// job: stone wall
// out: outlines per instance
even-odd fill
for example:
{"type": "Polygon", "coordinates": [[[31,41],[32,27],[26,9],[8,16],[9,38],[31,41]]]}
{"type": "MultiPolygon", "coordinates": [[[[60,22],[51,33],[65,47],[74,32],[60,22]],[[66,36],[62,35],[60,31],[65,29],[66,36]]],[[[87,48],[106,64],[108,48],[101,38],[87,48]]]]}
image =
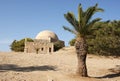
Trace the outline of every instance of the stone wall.
{"type": "Polygon", "coordinates": [[[43,40],[34,40],[34,42],[25,42],[25,47],[24,52],[29,53],[34,53],[43,54],[52,53],[54,49],[53,43],[49,42],[51,41],[43,40]]]}

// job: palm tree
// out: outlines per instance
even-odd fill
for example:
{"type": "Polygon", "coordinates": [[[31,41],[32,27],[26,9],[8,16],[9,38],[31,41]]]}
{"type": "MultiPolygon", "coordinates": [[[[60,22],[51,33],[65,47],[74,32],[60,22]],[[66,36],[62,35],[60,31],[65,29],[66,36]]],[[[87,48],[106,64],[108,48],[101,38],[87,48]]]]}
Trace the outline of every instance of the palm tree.
{"type": "Polygon", "coordinates": [[[83,11],[81,4],[79,4],[78,9],[78,19],[76,19],[75,15],[71,12],[66,13],[68,14],[64,14],[64,16],[68,22],[72,25],[73,29],[69,28],[70,27],[63,26],[64,29],[74,34],[75,34],[76,38],[75,47],[77,55],[78,62],[77,73],[78,75],[84,77],[88,77],[86,65],[86,58],[88,51],[88,46],[86,42],[86,37],[92,33],[95,29],[94,30],[93,25],[97,22],[101,20],[101,18],[96,18],[92,20],[91,19],[93,15],[97,12],[101,11],[105,11],[101,8],[98,8],[98,4],[97,4],[94,6],[89,7],[86,11],[83,11]]]}

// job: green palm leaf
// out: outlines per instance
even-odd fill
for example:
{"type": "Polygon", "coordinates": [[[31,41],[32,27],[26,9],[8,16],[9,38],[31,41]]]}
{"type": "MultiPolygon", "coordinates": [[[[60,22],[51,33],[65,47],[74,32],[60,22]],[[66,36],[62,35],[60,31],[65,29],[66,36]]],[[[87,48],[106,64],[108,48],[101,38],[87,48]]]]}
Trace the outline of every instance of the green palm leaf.
{"type": "Polygon", "coordinates": [[[98,4],[97,4],[94,6],[89,7],[86,11],[83,11],[81,4],[79,4],[78,9],[78,19],[76,19],[75,15],[71,12],[66,13],[68,14],[64,14],[64,16],[68,22],[72,25],[73,29],[71,29],[67,27],[63,27],[64,29],[69,31],[73,33],[73,34],[77,34],[78,35],[79,33],[79,36],[85,36],[89,33],[87,32],[92,32],[92,29],[94,28],[92,28],[95,23],[101,20],[102,19],[98,18],[91,20],[92,16],[97,12],[105,11],[101,8],[98,8],[98,4]]]}
{"type": "Polygon", "coordinates": [[[97,30],[97,28],[93,28],[94,24],[99,21],[101,20],[101,18],[97,18],[91,21],[91,22],[87,24],[85,28],[87,29],[85,29],[87,32],[87,34],[91,34],[92,33],[96,30],[97,30]]]}
{"type": "Polygon", "coordinates": [[[75,17],[73,13],[71,12],[66,13],[68,14],[64,14],[64,16],[68,22],[72,25],[74,29],[78,31],[79,30],[78,26],[78,22],[75,17]]]}
{"type": "Polygon", "coordinates": [[[89,8],[85,11],[85,22],[88,23],[92,17],[96,12],[101,12],[105,11],[101,8],[97,8],[98,4],[96,4],[96,5],[89,8]]]}
{"type": "Polygon", "coordinates": [[[77,33],[75,30],[71,29],[68,27],[63,26],[64,30],[66,30],[74,34],[78,34],[77,33]]]}

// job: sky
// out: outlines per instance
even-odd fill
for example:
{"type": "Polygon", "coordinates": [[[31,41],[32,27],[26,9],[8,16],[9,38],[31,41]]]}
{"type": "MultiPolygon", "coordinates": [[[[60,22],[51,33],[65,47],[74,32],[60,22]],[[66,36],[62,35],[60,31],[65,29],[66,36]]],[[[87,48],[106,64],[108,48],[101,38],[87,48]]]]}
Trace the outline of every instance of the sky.
{"type": "Polygon", "coordinates": [[[94,5],[97,3],[98,3],[98,7],[103,8],[105,11],[101,13],[96,13],[93,17],[93,18],[97,18],[98,17],[102,18],[102,21],[113,20],[120,20],[120,9],[119,11],[120,5],[120,0],[0,0],[0,51],[11,51],[10,48],[10,44],[15,40],[19,40],[28,37],[34,39],[38,33],[44,30],[49,30],[55,32],[60,40],[64,40],[66,46],[69,46],[68,43],[70,40],[74,38],[74,35],[71,33],[63,29],[63,26],[67,26],[72,28],[72,26],[68,23],[64,17],[64,13],[65,15],[68,11],[72,12],[77,16],[78,5],[81,3],[84,10],[85,10],[89,7],[94,5]]]}

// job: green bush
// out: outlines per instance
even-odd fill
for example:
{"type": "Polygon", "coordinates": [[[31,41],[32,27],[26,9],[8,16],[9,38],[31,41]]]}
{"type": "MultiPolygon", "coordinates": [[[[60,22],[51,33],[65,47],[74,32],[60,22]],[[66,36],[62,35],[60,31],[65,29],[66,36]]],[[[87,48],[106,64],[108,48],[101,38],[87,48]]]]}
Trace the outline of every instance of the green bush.
{"type": "MultiPolygon", "coordinates": [[[[23,52],[24,51],[25,43],[25,39],[22,39],[18,41],[16,40],[15,40],[11,43],[10,48],[12,51],[19,52],[23,52]]],[[[33,40],[31,38],[27,38],[27,41],[32,42],[33,40]]]]}
{"type": "Polygon", "coordinates": [[[54,43],[54,51],[57,51],[63,47],[64,47],[64,43],[60,41],[58,41],[54,43]]]}
{"type": "Polygon", "coordinates": [[[113,21],[109,22],[101,22],[96,25],[101,27],[99,28],[101,29],[99,29],[94,32],[94,38],[88,39],[88,49],[89,53],[98,54],[98,55],[113,56],[120,56],[120,28],[119,24],[120,26],[120,21],[113,21]]]}
{"type": "Polygon", "coordinates": [[[102,37],[96,38],[93,40],[90,41],[92,42],[88,42],[88,49],[89,53],[101,55],[109,56],[113,55],[111,56],[120,56],[120,40],[119,42],[120,38],[112,36],[106,36],[108,37],[104,36],[102,37]]]}
{"type": "MultiPolygon", "coordinates": [[[[95,24],[94,29],[96,29],[90,36],[87,37],[88,51],[88,53],[93,54],[108,56],[120,56],[120,21],[111,21],[109,22],[100,22],[95,24]],[[95,28],[99,28],[97,29],[95,28]]],[[[73,39],[68,43],[71,43],[73,46],[74,44],[74,39],[73,39]],[[72,40],[72,43],[71,42],[72,40]]]]}
{"type": "Polygon", "coordinates": [[[73,39],[69,41],[69,45],[72,46],[74,46],[76,39],[73,39]]]}

